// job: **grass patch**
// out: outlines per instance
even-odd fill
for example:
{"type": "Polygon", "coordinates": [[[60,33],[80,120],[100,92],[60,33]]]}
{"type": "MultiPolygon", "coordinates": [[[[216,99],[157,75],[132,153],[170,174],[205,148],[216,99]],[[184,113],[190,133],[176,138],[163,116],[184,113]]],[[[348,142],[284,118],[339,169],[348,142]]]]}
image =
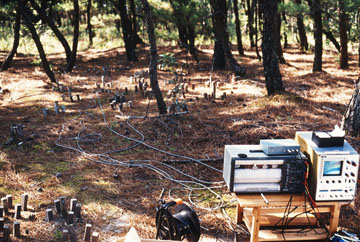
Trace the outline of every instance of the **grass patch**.
{"type": "Polygon", "coordinates": [[[302,104],[305,100],[301,97],[292,93],[283,93],[281,94],[275,94],[275,95],[258,98],[253,102],[254,107],[259,108],[266,108],[270,106],[274,106],[285,105],[290,106],[302,104]]]}

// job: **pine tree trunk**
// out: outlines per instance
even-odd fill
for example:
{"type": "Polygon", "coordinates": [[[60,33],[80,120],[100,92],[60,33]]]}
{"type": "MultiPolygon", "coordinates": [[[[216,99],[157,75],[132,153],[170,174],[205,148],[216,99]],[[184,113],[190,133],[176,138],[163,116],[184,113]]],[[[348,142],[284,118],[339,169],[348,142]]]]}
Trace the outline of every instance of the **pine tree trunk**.
{"type": "Polygon", "coordinates": [[[177,23],[177,24],[179,39],[178,43],[180,48],[183,49],[188,49],[188,42],[186,26],[181,23],[177,23]]]}
{"type": "Polygon", "coordinates": [[[311,4],[312,13],[314,21],[314,29],[315,49],[315,53],[313,65],[313,72],[322,71],[322,54],[323,50],[322,41],[322,28],[321,7],[321,1],[319,0],[312,0],[312,6],[311,4]]]}
{"type": "Polygon", "coordinates": [[[92,47],[93,45],[93,35],[91,21],[91,14],[92,0],[88,0],[87,5],[86,11],[87,21],[87,28],[89,40],[89,46],[92,47]]]}
{"type": "Polygon", "coordinates": [[[175,23],[178,30],[178,34],[179,38],[178,43],[180,48],[184,49],[188,49],[188,37],[185,16],[184,17],[185,13],[182,10],[184,6],[183,7],[184,2],[183,1],[179,1],[169,0],[171,6],[173,10],[173,14],[175,19],[175,23]]]}
{"type": "Polygon", "coordinates": [[[339,53],[340,51],[341,53],[341,47],[340,45],[334,36],[331,32],[324,29],[323,32],[328,40],[331,41],[339,53]]]}
{"type": "Polygon", "coordinates": [[[158,109],[160,114],[166,114],[167,112],[166,105],[163,99],[162,93],[159,87],[157,77],[157,49],[155,36],[152,15],[151,10],[149,4],[147,0],[140,0],[142,1],[145,17],[146,24],[147,28],[148,36],[150,44],[150,62],[149,67],[150,79],[152,90],[157,100],[158,109]]]}
{"type": "Polygon", "coordinates": [[[47,23],[55,35],[62,45],[65,51],[66,57],[66,62],[68,63],[70,60],[72,53],[72,52],[68,43],[64,36],[62,34],[56,26],[54,22],[51,18],[47,16],[46,12],[33,0],[30,0],[31,4],[33,7],[37,12],[42,20],[47,23]]]}
{"type": "Polygon", "coordinates": [[[187,28],[188,30],[189,51],[190,53],[198,64],[199,62],[199,60],[196,53],[197,51],[196,47],[195,46],[195,30],[193,25],[192,24],[188,24],[187,28]]]}
{"type": "Polygon", "coordinates": [[[12,49],[11,51],[5,60],[2,64],[1,69],[1,71],[7,70],[11,65],[11,63],[15,54],[16,54],[19,43],[20,35],[20,31],[21,15],[20,11],[17,7],[15,22],[14,29],[14,39],[12,49]]]}
{"type": "Polygon", "coordinates": [[[358,67],[360,67],[360,7],[357,12],[357,22],[358,38],[358,67]]]}
{"type": "Polygon", "coordinates": [[[196,62],[199,62],[196,52],[195,43],[195,31],[194,26],[192,22],[190,22],[190,16],[187,15],[189,14],[184,13],[183,9],[189,4],[189,1],[183,1],[185,0],[178,1],[170,0],[170,3],[172,7],[178,31],[179,39],[179,44],[180,48],[184,48],[192,55],[196,62]]]}
{"type": "Polygon", "coordinates": [[[66,70],[67,72],[71,72],[73,69],[76,63],[77,49],[78,45],[79,33],[80,15],[78,0],[73,0],[74,8],[74,24],[73,43],[72,54],[68,63],[66,70]]]}
{"type": "Polygon", "coordinates": [[[244,51],[242,43],[241,28],[241,26],[239,18],[238,1],[239,0],[233,0],[234,8],[235,21],[236,29],[237,43],[239,55],[244,56],[244,51]]]}
{"type": "MultiPolygon", "coordinates": [[[[299,13],[299,14],[296,15],[298,31],[300,40],[300,44],[301,50],[303,50],[307,51],[308,49],[308,45],[306,33],[304,24],[303,19],[303,15],[299,13]]],[[[297,5],[301,5],[301,0],[295,0],[295,2],[297,5]]]]}
{"type": "Polygon", "coordinates": [[[118,0],[115,4],[115,6],[119,12],[120,13],[121,23],[122,30],[125,47],[128,62],[129,61],[138,61],[135,50],[136,46],[136,43],[132,41],[132,30],[131,23],[129,20],[127,13],[126,4],[126,0],[118,0]]]}
{"type": "MultiPolygon", "coordinates": [[[[284,58],[281,43],[281,14],[276,12],[277,17],[276,20],[276,50],[278,58],[279,63],[281,64],[285,64],[286,62],[284,58]]],[[[277,3],[280,1],[276,0],[277,3]]]]}
{"type": "Polygon", "coordinates": [[[340,38],[341,48],[340,61],[340,65],[341,69],[346,69],[349,67],[348,64],[348,52],[347,45],[348,41],[347,30],[347,15],[345,9],[345,5],[344,0],[339,0],[339,26],[340,38]]]}
{"type": "Polygon", "coordinates": [[[51,82],[52,82],[56,83],[56,79],[54,74],[52,70],[51,69],[46,57],[42,44],[34,26],[31,20],[32,20],[32,16],[30,11],[25,8],[26,5],[24,1],[20,0],[18,0],[19,8],[21,15],[22,15],[26,25],[30,32],[37,48],[39,53],[40,58],[44,69],[51,82]]]}
{"type": "Polygon", "coordinates": [[[212,59],[212,70],[220,70],[225,69],[226,65],[226,59],[224,50],[222,45],[221,40],[217,39],[215,34],[214,52],[212,59]]]}
{"type": "Polygon", "coordinates": [[[130,0],[130,8],[132,16],[132,40],[135,44],[135,49],[137,44],[145,44],[141,38],[140,38],[138,34],[138,30],[136,16],[135,4],[134,0],[130,0]]]}
{"type": "Polygon", "coordinates": [[[262,50],[263,54],[263,62],[264,72],[266,84],[268,95],[272,95],[276,93],[283,92],[284,90],[281,74],[279,69],[277,56],[276,51],[276,38],[277,32],[275,23],[277,18],[277,1],[269,1],[265,0],[262,5],[263,9],[263,17],[264,21],[262,50]]]}
{"type": "Polygon", "coordinates": [[[250,45],[252,48],[255,47],[254,36],[254,29],[253,25],[254,21],[254,14],[255,0],[253,0],[251,3],[251,0],[246,0],[247,6],[247,10],[246,12],[248,17],[248,21],[249,35],[250,45]]]}
{"type": "Polygon", "coordinates": [[[254,0],[256,1],[255,10],[255,48],[256,54],[258,58],[258,59],[260,62],[262,58],[261,57],[259,52],[258,43],[258,26],[260,26],[259,21],[260,23],[259,19],[260,19],[259,15],[260,11],[259,2],[258,0],[254,0]]]}
{"type": "MultiPolygon", "coordinates": [[[[284,49],[287,49],[288,47],[288,42],[287,33],[288,32],[284,31],[284,49]]],[[[285,11],[283,11],[282,14],[282,16],[286,26],[286,28],[289,28],[288,23],[286,17],[285,11]]]]}
{"type": "Polygon", "coordinates": [[[359,137],[360,133],[360,92],[359,94],[360,88],[360,79],[358,79],[354,92],[346,110],[343,117],[341,125],[341,129],[345,130],[347,135],[353,136],[355,137],[359,137]]]}
{"type": "Polygon", "coordinates": [[[212,16],[215,36],[215,45],[213,59],[213,69],[220,69],[218,64],[224,64],[219,62],[219,60],[222,60],[220,54],[221,54],[219,44],[222,48],[223,52],[225,55],[225,60],[228,59],[230,66],[237,76],[244,76],[246,72],[244,68],[240,66],[232,55],[231,50],[229,46],[229,38],[228,34],[226,30],[226,21],[227,11],[226,0],[210,0],[210,4],[212,9],[213,17],[212,16]]]}

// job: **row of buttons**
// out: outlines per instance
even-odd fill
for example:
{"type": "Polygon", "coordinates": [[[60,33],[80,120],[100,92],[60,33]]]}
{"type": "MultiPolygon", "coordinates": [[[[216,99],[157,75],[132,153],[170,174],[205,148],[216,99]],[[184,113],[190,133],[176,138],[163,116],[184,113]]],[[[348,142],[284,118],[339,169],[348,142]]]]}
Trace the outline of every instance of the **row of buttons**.
{"type": "MultiPolygon", "coordinates": [[[[356,183],[355,179],[348,179],[348,183],[356,183]]],[[[326,179],[326,183],[329,184],[330,182],[335,183],[336,183],[336,180],[329,180],[331,181],[327,180],[326,179]]],[[[338,183],[342,183],[342,180],[338,180],[338,183]]],[[[347,179],[345,179],[344,182],[345,184],[347,181],[347,179]]]]}
{"type": "Polygon", "coordinates": [[[321,195],[317,196],[320,198],[324,198],[328,197],[333,198],[340,198],[338,199],[345,198],[351,198],[354,196],[350,194],[349,195],[345,195],[339,194],[341,195],[334,194],[336,195],[330,195],[328,196],[324,194],[325,195],[321,195]]]}

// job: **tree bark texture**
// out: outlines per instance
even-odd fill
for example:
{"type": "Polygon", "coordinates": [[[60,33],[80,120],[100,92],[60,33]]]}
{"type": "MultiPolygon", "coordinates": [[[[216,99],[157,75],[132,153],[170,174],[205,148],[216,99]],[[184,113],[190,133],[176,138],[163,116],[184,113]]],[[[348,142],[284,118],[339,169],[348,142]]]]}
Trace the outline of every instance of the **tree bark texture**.
{"type": "Polygon", "coordinates": [[[135,51],[136,45],[136,44],[132,39],[132,26],[130,21],[128,17],[126,5],[126,0],[118,0],[115,5],[120,14],[122,31],[124,40],[126,53],[128,62],[129,61],[138,61],[138,59],[135,51]]]}
{"type": "Polygon", "coordinates": [[[349,135],[355,137],[359,137],[360,135],[360,79],[358,79],[355,89],[343,117],[341,125],[341,129],[345,130],[347,135],[349,135]]]}
{"type": "Polygon", "coordinates": [[[80,13],[78,1],[79,0],[73,0],[74,8],[74,25],[73,44],[72,53],[66,69],[67,72],[71,72],[73,69],[76,63],[77,51],[79,35],[80,14],[80,13]]]}
{"type": "Polygon", "coordinates": [[[196,62],[199,62],[196,52],[195,43],[195,30],[194,23],[192,23],[190,17],[189,13],[185,12],[184,10],[191,2],[187,0],[170,0],[170,3],[172,7],[176,25],[178,29],[179,39],[179,44],[180,48],[184,48],[188,50],[188,52],[192,55],[196,62]]]}
{"type": "Polygon", "coordinates": [[[322,71],[322,54],[323,50],[322,41],[322,28],[321,7],[321,1],[319,0],[311,0],[311,9],[314,21],[314,29],[315,49],[315,53],[313,65],[313,72],[322,71]]]}
{"type": "Polygon", "coordinates": [[[42,20],[48,24],[48,25],[54,33],[55,35],[62,45],[65,51],[66,57],[66,62],[68,63],[70,60],[72,53],[71,49],[67,41],[63,35],[59,30],[52,19],[46,14],[45,10],[44,10],[39,6],[35,0],[30,0],[30,2],[33,7],[37,12],[42,20]]]}
{"type": "Polygon", "coordinates": [[[348,62],[348,50],[347,46],[348,42],[347,29],[348,29],[347,24],[347,15],[345,9],[345,5],[344,0],[339,0],[338,5],[339,3],[339,22],[340,42],[341,46],[340,59],[340,68],[342,69],[346,69],[349,67],[348,62]]]}
{"type": "Polygon", "coordinates": [[[157,49],[155,36],[152,15],[150,7],[150,6],[147,0],[141,0],[143,7],[147,29],[149,42],[150,42],[150,62],[149,66],[150,80],[153,93],[155,96],[157,101],[158,109],[160,114],[166,114],[167,112],[166,105],[163,99],[162,93],[159,87],[157,76],[157,56],[158,58],[157,49]]]}
{"type": "Polygon", "coordinates": [[[219,55],[220,53],[220,46],[221,46],[226,59],[228,60],[231,67],[237,76],[245,76],[246,72],[244,68],[239,65],[234,57],[231,52],[229,45],[229,38],[228,34],[226,30],[226,19],[227,11],[226,0],[210,0],[210,4],[212,9],[213,17],[212,16],[215,36],[215,45],[213,59],[213,69],[220,69],[224,67],[216,64],[223,64],[216,58],[223,58],[219,55]],[[219,48],[217,53],[216,47],[219,48]]]}
{"type": "Polygon", "coordinates": [[[14,39],[12,49],[11,51],[7,57],[2,64],[1,69],[1,71],[7,70],[11,65],[11,63],[17,51],[18,45],[19,47],[20,33],[21,14],[19,8],[20,7],[17,7],[15,20],[14,29],[14,39]]]}
{"type": "Polygon", "coordinates": [[[357,22],[358,38],[358,67],[360,67],[360,7],[357,11],[357,22]]]}
{"type": "MultiPolygon", "coordinates": [[[[281,40],[281,17],[280,13],[276,12],[276,32],[276,51],[278,58],[279,63],[281,64],[285,64],[286,62],[284,58],[282,49],[281,40]]],[[[279,1],[277,0],[275,2],[279,3],[279,1]]]]}
{"type": "Polygon", "coordinates": [[[247,9],[246,13],[248,17],[248,25],[249,35],[250,45],[252,48],[255,47],[254,36],[254,29],[253,25],[254,21],[254,16],[255,0],[246,0],[247,9]]]}
{"type": "Polygon", "coordinates": [[[258,31],[258,26],[260,26],[260,16],[259,18],[260,13],[259,6],[260,4],[258,0],[254,0],[256,1],[255,10],[255,49],[256,55],[259,61],[261,61],[261,57],[259,52],[258,41],[258,35],[259,29],[258,31]]]}
{"type": "Polygon", "coordinates": [[[323,32],[328,40],[333,43],[333,44],[339,53],[340,51],[341,53],[341,47],[340,45],[334,36],[330,31],[324,29],[323,32]]]}
{"type": "MultiPolygon", "coordinates": [[[[288,40],[286,31],[284,31],[284,49],[287,49],[288,47],[288,40]]],[[[284,21],[287,28],[288,28],[288,23],[286,18],[286,14],[285,11],[282,11],[282,17],[284,21]]]]}
{"type": "Polygon", "coordinates": [[[137,22],[136,17],[136,13],[135,4],[134,0],[130,0],[130,8],[132,16],[132,41],[135,42],[135,49],[137,44],[145,44],[141,38],[139,37],[138,32],[137,22]]]}
{"type": "MultiPolygon", "coordinates": [[[[299,12],[296,16],[297,22],[298,31],[300,40],[300,44],[301,50],[303,50],[307,51],[308,49],[308,43],[305,28],[303,20],[303,15],[300,13],[299,12]]],[[[295,2],[297,5],[301,5],[301,0],[295,0],[295,2]]]]}
{"type": "Polygon", "coordinates": [[[226,65],[226,59],[225,54],[221,41],[215,37],[214,50],[214,52],[212,60],[212,70],[223,69],[225,69],[226,65]]]}
{"type": "Polygon", "coordinates": [[[262,44],[263,60],[264,73],[268,95],[273,95],[273,94],[282,92],[285,90],[283,85],[282,78],[279,68],[277,56],[276,51],[276,37],[277,33],[275,24],[273,24],[277,22],[277,1],[268,1],[264,0],[262,5],[263,9],[263,17],[264,21],[263,25],[263,40],[262,44]]]}
{"type": "Polygon", "coordinates": [[[242,43],[242,41],[241,26],[239,17],[238,0],[233,0],[234,7],[235,23],[236,30],[237,42],[238,49],[239,55],[244,56],[244,51],[242,43]]]}
{"type": "Polygon", "coordinates": [[[89,45],[92,46],[93,44],[93,35],[91,21],[91,12],[92,4],[92,0],[88,0],[87,5],[86,11],[87,21],[87,28],[89,40],[89,45]]]}
{"type": "Polygon", "coordinates": [[[24,20],[26,25],[30,32],[37,48],[42,62],[43,67],[45,71],[51,82],[52,82],[56,83],[56,79],[54,74],[50,67],[50,66],[47,60],[46,55],[39,37],[33,24],[31,20],[32,20],[32,15],[30,11],[25,7],[26,5],[25,1],[19,0],[18,1],[19,9],[24,20]]]}

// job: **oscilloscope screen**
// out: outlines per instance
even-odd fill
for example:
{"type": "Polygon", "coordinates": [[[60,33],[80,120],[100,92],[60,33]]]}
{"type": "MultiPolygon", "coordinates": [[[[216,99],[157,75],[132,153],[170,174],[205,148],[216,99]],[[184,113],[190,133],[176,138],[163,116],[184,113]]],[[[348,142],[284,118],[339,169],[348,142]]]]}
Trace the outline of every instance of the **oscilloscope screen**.
{"type": "Polygon", "coordinates": [[[342,166],[342,162],[341,160],[339,161],[324,161],[323,176],[341,176],[342,166]]]}

